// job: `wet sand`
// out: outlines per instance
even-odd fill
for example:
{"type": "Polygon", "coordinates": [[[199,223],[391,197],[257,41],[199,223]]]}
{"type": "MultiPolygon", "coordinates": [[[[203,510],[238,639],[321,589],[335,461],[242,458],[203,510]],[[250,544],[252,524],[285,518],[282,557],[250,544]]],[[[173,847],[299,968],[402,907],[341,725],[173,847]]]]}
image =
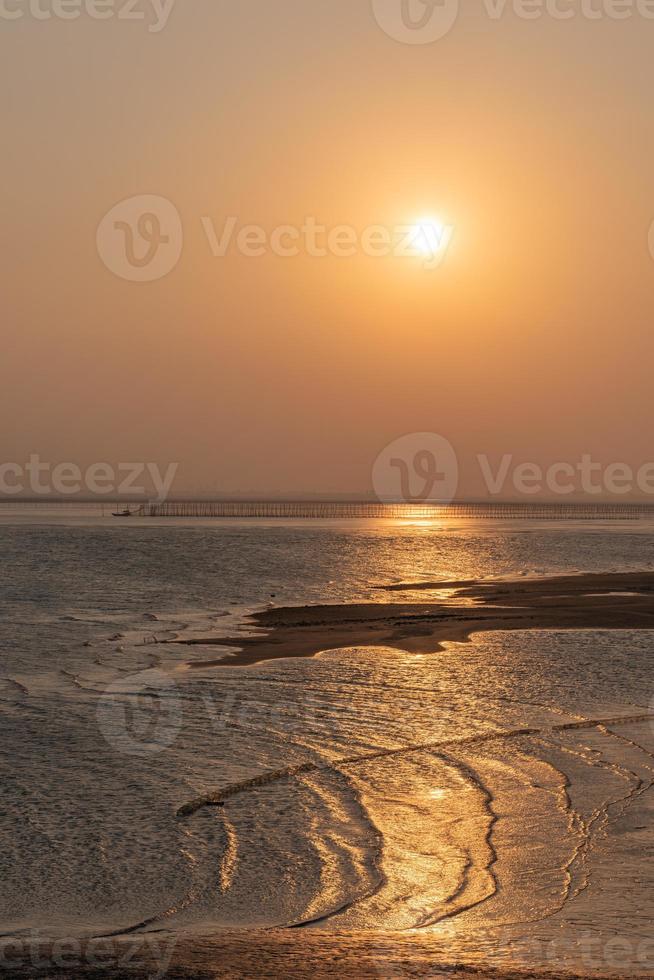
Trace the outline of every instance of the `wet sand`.
{"type": "MultiPolygon", "coordinates": [[[[117,939],[100,947],[91,942],[54,951],[41,945],[37,955],[20,960],[9,952],[4,965],[9,971],[6,975],[21,980],[46,977],[58,980],[142,980],[160,977],[169,980],[251,980],[256,977],[302,980],[360,980],[415,978],[477,980],[581,980],[590,976],[581,962],[578,969],[559,969],[553,963],[549,970],[538,965],[527,968],[512,964],[510,949],[506,956],[506,967],[494,968],[471,964],[448,965],[445,946],[414,936],[339,933],[330,935],[292,931],[243,931],[210,934],[192,931],[176,938],[164,931],[138,937],[117,939]]],[[[646,972],[593,972],[592,976],[607,980],[644,980],[652,975],[646,972]]]]}
{"type": "Polygon", "coordinates": [[[384,646],[415,653],[436,653],[448,641],[464,641],[477,632],[551,629],[592,630],[654,629],[654,572],[631,572],[582,575],[512,581],[433,582],[403,583],[381,586],[379,590],[396,595],[404,593],[437,593],[431,601],[341,604],[270,609],[254,614],[251,621],[261,634],[249,637],[215,637],[173,641],[182,644],[239,648],[237,653],[217,660],[193,661],[192,667],[248,665],[277,658],[310,657],[327,650],[363,646],[384,646]],[[443,592],[452,592],[452,597],[443,598],[443,592]]]}
{"type": "MultiPolygon", "coordinates": [[[[612,880],[626,914],[634,918],[648,889],[647,864],[639,861],[648,852],[652,810],[648,799],[654,776],[649,713],[626,713],[621,713],[476,734],[466,738],[401,746],[330,761],[328,768],[347,773],[360,770],[359,787],[370,777],[367,800],[375,802],[375,779],[367,765],[423,752],[458,768],[471,785],[465,798],[466,813],[471,814],[479,796],[484,818],[470,830],[489,845],[479,871],[489,877],[489,888],[462,905],[459,931],[428,934],[422,927],[399,932],[325,931],[296,922],[286,928],[211,931],[210,925],[170,933],[166,924],[147,924],[106,937],[108,954],[99,964],[84,946],[62,959],[61,952],[39,948],[40,967],[28,948],[9,950],[3,965],[12,977],[103,978],[166,976],[171,980],[213,978],[290,977],[297,978],[458,977],[462,980],[505,980],[652,977],[633,953],[623,969],[612,969],[611,932],[586,966],[578,938],[586,933],[600,901],[613,903],[612,880]],[[562,874],[569,874],[562,906],[570,916],[547,925],[552,913],[524,918],[523,907],[536,900],[558,857],[539,859],[540,834],[553,852],[563,825],[575,854],[562,857],[562,874]],[[495,924],[491,903],[516,902],[516,924],[503,928],[501,907],[495,924]],[[632,866],[643,879],[642,892],[631,894],[632,866]],[[597,882],[590,878],[584,863],[597,854],[597,882]],[[562,955],[555,954],[558,938],[564,945],[562,955]],[[619,877],[624,867],[629,886],[619,877]]],[[[248,665],[275,658],[308,657],[336,647],[381,646],[434,654],[448,641],[463,640],[480,631],[554,629],[654,629],[654,572],[571,576],[514,581],[396,583],[379,590],[407,601],[313,606],[264,610],[253,617],[257,636],[192,639],[186,643],[241,649],[237,655],[192,666],[248,665]]],[[[176,811],[174,818],[185,822],[201,810],[281,780],[320,773],[320,764],[313,762],[265,773],[195,799],[176,811]]],[[[395,791],[387,771],[377,777],[390,786],[384,799],[395,791]]],[[[448,915],[424,924],[441,930],[448,915]]],[[[425,825],[439,833],[432,809],[425,825]]],[[[396,873],[389,855],[386,872],[396,873]]],[[[633,930],[626,941],[635,949],[633,930]]]]}

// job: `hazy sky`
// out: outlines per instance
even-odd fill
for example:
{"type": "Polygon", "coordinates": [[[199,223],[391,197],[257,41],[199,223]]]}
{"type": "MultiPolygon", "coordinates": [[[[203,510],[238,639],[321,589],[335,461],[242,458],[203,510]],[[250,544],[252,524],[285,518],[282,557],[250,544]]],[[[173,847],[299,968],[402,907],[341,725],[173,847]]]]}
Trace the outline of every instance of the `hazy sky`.
{"type": "Polygon", "coordinates": [[[654,457],[651,423],[654,275],[647,234],[654,217],[654,24],[634,8],[630,19],[587,19],[579,2],[559,1],[573,19],[522,19],[508,3],[502,18],[491,19],[481,0],[466,0],[447,36],[427,44],[405,44],[384,32],[367,0],[177,0],[163,29],[148,31],[156,17],[148,0],[138,0],[147,20],[35,18],[26,0],[4,0],[3,10],[22,12],[20,19],[0,19],[0,59],[4,92],[2,209],[4,342],[0,367],[3,460],[23,460],[32,452],[56,461],[179,461],[178,490],[367,492],[373,461],[386,444],[407,433],[433,431],[451,440],[460,459],[464,493],[475,493],[474,455],[543,461],[576,460],[583,454],[637,465],[654,457]],[[210,218],[218,237],[230,215],[241,225],[302,227],[308,215],[325,225],[400,227],[431,215],[455,229],[443,263],[429,270],[417,256],[315,256],[243,255],[235,248],[214,257],[205,230],[210,218]],[[183,251],[170,274],[150,282],[129,281],[106,268],[95,243],[99,224],[115,204],[138,195],[162,196],[177,208],[183,227],[183,251]]]}

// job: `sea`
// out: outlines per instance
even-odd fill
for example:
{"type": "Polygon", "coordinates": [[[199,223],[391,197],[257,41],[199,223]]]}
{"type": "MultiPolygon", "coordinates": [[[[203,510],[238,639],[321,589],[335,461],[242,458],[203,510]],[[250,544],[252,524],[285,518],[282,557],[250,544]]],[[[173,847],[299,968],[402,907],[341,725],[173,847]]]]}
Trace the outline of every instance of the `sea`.
{"type": "MultiPolygon", "coordinates": [[[[240,637],[257,631],[251,614],[272,607],[393,600],[378,587],[400,582],[479,580],[654,569],[654,520],[591,519],[435,517],[227,519],[117,518],[84,508],[0,510],[0,976],[17,950],[43,964],[67,943],[74,963],[84,943],[114,936],[181,944],[193,936],[292,936],[283,973],[258,971],[256,955],[242,975],[301,976],[300,942],[366,942],[365,976],[437,976],[436,967],[515,971],[571,971],[584,976],[654,976],[654,719],[654,621],[652,631],[560,630],[483,634],[426,655],[384,647],[328,649],[313,658],[276,659],[245,667],[229,664],[240,637]],[[233,649],[202,643],[216,636],[234,637],[233,649]],[[213,797],[225,805],[192,806],[213,797]]],[[[171,956],[162,954],[156,975],[165,976],[171,956]]]]}

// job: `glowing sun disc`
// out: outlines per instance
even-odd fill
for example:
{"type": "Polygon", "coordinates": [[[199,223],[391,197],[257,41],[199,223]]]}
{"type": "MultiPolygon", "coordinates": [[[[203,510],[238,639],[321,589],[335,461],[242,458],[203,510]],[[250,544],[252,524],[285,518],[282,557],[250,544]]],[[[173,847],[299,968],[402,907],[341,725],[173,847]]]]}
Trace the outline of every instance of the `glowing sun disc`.
{"type": "Polygon", "coordinates": [[[431,256],[437,254],[442,247],[446,244],[447,235],[446,234],[447,229],[444,223],[437,219],[431,218],[422,218],[412,226],[412,243],[416,250],[421,254],[431,256]]]}

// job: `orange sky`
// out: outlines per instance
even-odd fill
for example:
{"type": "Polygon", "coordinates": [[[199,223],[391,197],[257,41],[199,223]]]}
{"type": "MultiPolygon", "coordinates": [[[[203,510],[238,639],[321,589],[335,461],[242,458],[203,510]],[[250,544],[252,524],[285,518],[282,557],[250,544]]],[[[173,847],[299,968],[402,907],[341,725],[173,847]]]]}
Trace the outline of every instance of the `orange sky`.
{"type": "Polygon", "coordinates": [[[520,19],[511,9],[499,20],[490,20],[482,4],[466,4],[450,34],[429,45],[405,45],[383,33],[366,0],[277,0],[273,3],[178,0],[164,29],[152,34],[144,22],[90,19],[38,21],[29,15],[0,24],[0,46],[5,95],[2,203],[4,345],[0,369],[3,458],[22,461],[33,451],[53,460],[155,460],[180,462],[177,491],[368,492],[373,461],[385,445],[405,433],[433,431],[448,437],[460,456],[463,495],[479,492],[472,460],[479,453],[550,463],[591,453],[600,460],[639,463],[654,458],[650,426],[654,261],[648,251],[648,231],[654,216],[654,129],[652,115],[654,20],[520,19]],[[417,257],[248,257],[233,251],[213,257],[201,221],[209,216],[219,229],[230,214],[242,225],[300,226],[309,214],[325,225],[397,227],[434,214],[455,228],[446,259],[428,271],[417,257]],[[184,242],[179,262],[166,277],[148,283],[125,281],[105,267],[96,248],[97,226],[114,204],[136,195],[159,195],[172,202],[182,218],[184,242]]]}

